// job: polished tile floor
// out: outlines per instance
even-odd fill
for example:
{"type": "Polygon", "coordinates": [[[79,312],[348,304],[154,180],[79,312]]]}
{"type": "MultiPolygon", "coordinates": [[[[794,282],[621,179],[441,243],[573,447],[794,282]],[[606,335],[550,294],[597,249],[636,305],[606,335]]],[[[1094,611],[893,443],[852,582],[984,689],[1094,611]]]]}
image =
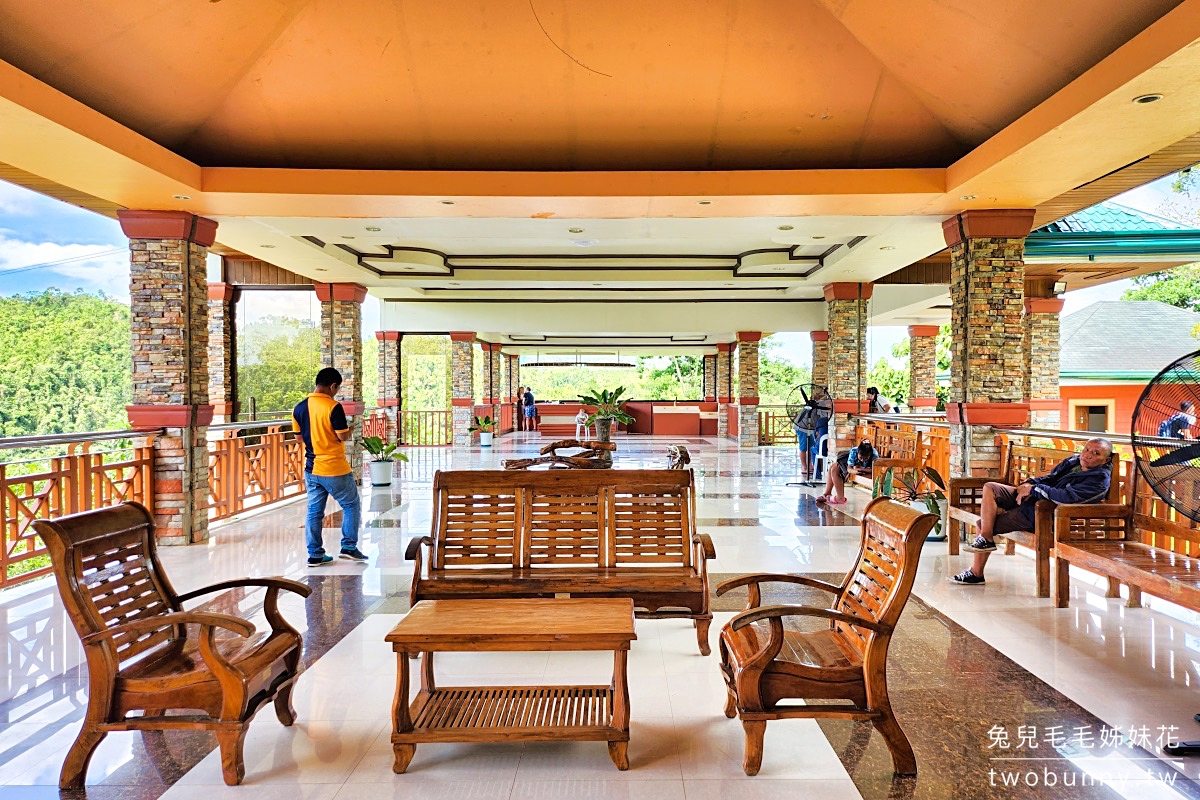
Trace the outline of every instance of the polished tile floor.
{"type": "MultiPolygon", "coordinates": [[[[246,747],[247,777],[243,787],[223,787],[212,737],[205,733],[113,734],[100,746],[90,768],[87,797],[139,799],[236,797],[353,800],[360,796],[443,798],[795,798],[928,798],[975,797],[1200,798],[1200,759],[1166,760],[1157,748],[1159,738],[1200,739],[1192,714],[1200,710],[1200,616],[1151,598],[1148,609],[1125,609],[1086,574],[1073,575],[1073,608],[1062,611],[1032,596],[1032,561],[1024,555],[992,557],[986,587],[952,586],[945,579],[966,566],[970,556],[948,558],[945,543],[926,543],[914,595],[894,638],[889,671],[894,704],[916,750],[921,775],[893,781],[886,749],[866,724],[785,720],[768,725],[762,772],[753,779],[741,774],[741,726],[721,715],[724,692],[714,658],[697,655],[691,625],[679,620],[640,621],[629,663],[633,716],[629,772],[616,771],[600,743],[421,745],[407,775],[393,776],[387,730],[396,661],[382,638],[406,610],[411,567],[402,557],[409,538],[427,533],[431,514],[429,491],[435,469],[496,468],[505,457],[532,455],[542,440],[521,435],[500,438],[494,448],[416,450],[392,490],[364,490],[366,565],[341,561],[315,571],[304,566],[302,502],[289,504],[216,527],[208,545],[161,551],[166,568],[180,592],[234,576],[281,574],[311,583],[314,595],[286,602],[285,611],[305,633],[307,671],[297,687],[298,724],[285,730],[268,710],[252,724],[246,747]]],[[[794,452],[787,448],[746,450],[712,439],[618,437],[619,467],[661,466],[668,443],[687,441],[697,476],[699,526],[714,537],[718,558],[709,568],[719,577],[759,570],[832,576],[845,571],[857,545],[857,521],[867,494],[851,490],[851,503],[833,511],[814,504],[815,490],[784,486],[796,473],[794,452]]],[[[63,753],[73,739],[87,699],[80,649],[49,580],[1,592],[0,798],[52,798],[63,753]]],[[[437,671],[446,681],[527,683],[607,680],[612,661],[601,653],[499,654],[445,654],[437,671]]],[[[256,616],[260,594],[215,600],[213,607],[256,616]]],[[[731,596],[715,602],[717,627],[734,614],[739,600],[731,596]]],[[[811,602],[800,592],[779,596],[778,602],[811,602]]]]}

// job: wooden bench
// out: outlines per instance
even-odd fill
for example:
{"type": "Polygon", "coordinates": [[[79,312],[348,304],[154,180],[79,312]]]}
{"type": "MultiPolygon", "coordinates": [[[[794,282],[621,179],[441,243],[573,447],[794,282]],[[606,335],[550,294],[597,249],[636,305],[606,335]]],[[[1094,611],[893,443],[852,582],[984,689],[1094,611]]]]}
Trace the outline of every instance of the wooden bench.
{"type": "Polygon", "coordinates": [[[878,455],[874,462],[870,475],[858,474],[850,479],[852,483],[873,492],[876,478],[889,468],[893,468],[898,471],[918,469],[921,433],[919,432],[874,427],[863,437],[871,441],[878,455]]]}
{"type": "Polygon", "coordinates": [[[710,536],[695,532],[694,479],[692,470],[556,470],[550,471],[440,471],[435,474],[432,534],[409,543],[405,557],[415,562],[410,600],[532,598],[563,596],[632,598],[641,618],[693,618],[701,654],[709,655],[708,631],[712,619],[706,561],[716,556],[710,536]]]}
{"type": "MultiPolygon", "coordinates": [[[[1069,607],[1069,567],[1073,565],[1109,579],[1106,597],[1119,597],[1122,582],[1128,586],[1128,608],[1140,607],[1142,591],[1194,610],[1200,610],[1200,535],[1197,524],[1176,512],[1149,487],[1137,470],[1132,470],[1129,495],[1132,503],[1064,504],[1055,509],[1056,542],[1055,599],[1058,608],[1069,607]]],[[[1192,481],[1177,481],[1175,492],[1195,493],[1199,487],[1192,481]]]]}
{"type": "MultiPolygon", "coordinates": [[[[999,478],[979,477],[950,478],[947,492],[947,502],[950,527],[948,539],[948,555],[959,555],[960,542],[973,535],[980,521],[979,511],[984,485],[990,481],[1015,486],[1031,478],[1046,475],[1061,461],[1074,455],[1075,451],[1059,449],[1019,445],[1009,442],[1002,474],[999,478]]],[[[1048,501],[1039,501],[1034,507],[1035,519],[1032,531],[1016,531],[998,535],[1004,539],[1006,556],[1014,554],[1017,544],[1030,549],[1034,552],[1035,570],[1035,590],[1038,597],[1050,597],[1050,558],[1054,542],[1054,504],[1048,501]]],[[[1110,484],[1109,500],[1117,500],[1120,490],[1119,457],[1114,454],[1112,461],[1113,479],[1110,484]]]]}
{"type": "Polygon", "coordinates": [[[225,784],[238,785],[244,776],[243,745],[248,723],[258,710],[273,701],[277,717],[286,726],[296,719],[291,703],[292,684],[300,672],[301,636],[278,612],[278,594],[282,589],[308,597],[310,586],[281,578],[258,578],[227,581],[182,594],[176,594],[158,562],[153,518],[143,506],[130,503],[47,521],[34,521],[33,528],[47,544],[63,604],[82,642],[88,670],[88,707],[80,733],[65,757],[59,784],[62,789],[82,789],[91,754],[110,731],[204,729],[216,732],[225,784]],[[254,625],[231,614],[182,610],[182,602],[208,594],[244,587],[266,587],[263,609],[271,630],[256,633],[254,625]]]}

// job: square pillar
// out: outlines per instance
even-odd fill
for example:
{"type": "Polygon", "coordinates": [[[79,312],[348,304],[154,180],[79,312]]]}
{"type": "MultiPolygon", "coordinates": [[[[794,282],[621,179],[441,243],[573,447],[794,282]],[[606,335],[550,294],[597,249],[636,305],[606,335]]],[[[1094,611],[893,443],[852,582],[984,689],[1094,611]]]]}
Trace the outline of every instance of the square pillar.
{"type": "Polygon", "coordinates": [[[209,403],[207,254],[217,232],[217,222],[182,211],[118,211],[121,228],[130,241],[131,268],[130,279],[133,404],[126,407],[130,425],[135,428],[164,427],[166,433],[152,438],[155,451],[153,499],[157,538],[161,544],[203,543],[208,537],[209,484],[208,479],[207,427],[211,422],[214,410],[209,403]]]}
{"type": "Polygon", "coordinates": [[[387,438],[392,441],[399,438],[399,421],[400,399],[402,395],[402,359],[401,355],[403,334],[398,331],[376,331],[376,337],[379,343],[377,368],[379,389],[377,403],[387,421],[387,438]]]}
{"type": "Polygon", "coordinates": [[[1023,336],[1024,347],[1023,396],[1030,407],[1031,427],[1054,429],[1061,429],[1061,403],[1059,387],[1060,329],[1060,315],[1065,300],[1054,298],[1028,298],[1024,299],[1023,336]]]}
{"type": "Polygon", "coordinates": [[[476,336],[475,332],[450,332],[451,342],[452,408],[452,445],[465,447],[472,443],[472,435],[468,430],[473,419],[474,401],[474,345],[476,336]]]}
{"type": "Polygon", "coordinates": [[[943,222],[943,232],[951,253],[952,344],[950,400],[947,407],[947,419],[950,423],[951,475],[982,476],[999,474],[1002,456],[989,427],[995,424],[1024,425],[1028,423],[1028,405],[1022,402],[1023,347],[1024,239],[1031,229],[1034,213],[1033,209],[967,211],[943,222]]]}
{"type": "Polygon", "coordinates": [[[703,357],[703,397],[706,402],[716,402],[717,398],[716,384],[717,354],[705,354],[703,357]]]}
{"type": "MultiPolygon", "coordinates": [[[[346,283],[316,283],[313,287],[321,304],[321,363],[337,369],[343,377],[343,383],[339,392],[339,399],[348,417],[359,417],[363,414],[361,305],[368,294],[364,286],[346,283]]],[[[361,449],[353,439],[346,444],[348,459],[356,479],[361,481],[363,456],[361,449]]]]}
{"type": "Polygon", "coordinates": [[[234,286],[228,283],[208,282],[207,324],[208,332],[208,399],[213,408],[213,421],[218,424],[236,421],[236,398],[234,393],[235,345],[235,317],[234,286]]]}
{"type": "Polygon", "coordinates": [[[495,404],[501,402],[502,393],[501,382],[501,345],[484,342],[480,344],[485,359],[483,379],[486,383],[483,394],[483,404],[495,404]]]}
{"type": "Polygon", "coordinates": [[[930,411],[935,409],[937,404],[936,392],[937,348],[938,325],[915,325],[907,327],[910,339],[909,384],[908,404],[912,409],[930,411]]]}
{"type": "Polygon", "coordinates": [[[845,448],[854,444],[854,428],[849,414],[864,412],[868,406],[865,397],[867,364],[866,345],[868,306],[874,286],[868,283],[833,283],[824,286],[824,295],[827,302],[827,356],[829,388],[834,404],[834,417],[830,428],[837,447],[845,448]]]}
{"type": "Polygon", "coordinates": [[[728,434],[728,407],[732,398],[731,375],[733,343],[717,343],[717,349],[715,378],[716,384],[716,400],[718,405],[717,434],[718,438],[726,438],[728,434]]]}
{"type": "Polygon", "coordinates": [[[815,385],[829,388],[828,360],[829,352],[829,332],[825,330],[809,332],[812,346],[812,353],[811,382],[815,385]]]}
{"type": "Polygon", "coordinates": [[[759,443],[758,407],[759,403],[759,349],[762,332],[737,332],[738,361],[738,443],[741,448],[757,447],[759,443]]]}

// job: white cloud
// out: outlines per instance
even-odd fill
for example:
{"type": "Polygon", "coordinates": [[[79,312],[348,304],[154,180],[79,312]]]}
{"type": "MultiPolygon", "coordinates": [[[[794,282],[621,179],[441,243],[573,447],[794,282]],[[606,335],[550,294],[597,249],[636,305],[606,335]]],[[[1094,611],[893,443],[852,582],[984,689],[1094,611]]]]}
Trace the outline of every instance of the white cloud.
{"type": "Polygon", "coordinates": [[[129,302],[129,250],[103,245],[61,244],[46,242],[29,242],[0,235],[0,292],[15,292],[35,278],[39,284],[46,284],[46,275],[59,275],[65,279],[59,288],[67,290],[79,287],[89,291],[102,291],[109,296],[124,302],[129,302]],[[48,265],[34,270],[9,272],[43,264],[48,265]]]}
{"type": "Polygon", "coordinates": [[[18,216],[33,216],[36,212],[36,206],[40,198],[36,193],[10,183],[0,181],[0,213],[18,216]]]}

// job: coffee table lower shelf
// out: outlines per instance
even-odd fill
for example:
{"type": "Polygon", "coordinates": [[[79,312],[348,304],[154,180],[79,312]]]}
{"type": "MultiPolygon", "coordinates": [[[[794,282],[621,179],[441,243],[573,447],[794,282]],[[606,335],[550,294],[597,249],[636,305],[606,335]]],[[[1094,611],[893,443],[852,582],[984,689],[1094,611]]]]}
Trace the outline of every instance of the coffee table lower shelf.
{"type": "Polygon", "coordinates": [[[405,771],[418,743],[451,742],[549,741],[608,741],[611,758],[619,769],[628,769],[626,752],[630,732],[614,724],[614,692],[612,686],[538,686],[474,687],[440,687],[434,691],[420,691],[410,705],[411,729],[391,733],[396,758],[393,770],[399,774],[405,771]]]}

